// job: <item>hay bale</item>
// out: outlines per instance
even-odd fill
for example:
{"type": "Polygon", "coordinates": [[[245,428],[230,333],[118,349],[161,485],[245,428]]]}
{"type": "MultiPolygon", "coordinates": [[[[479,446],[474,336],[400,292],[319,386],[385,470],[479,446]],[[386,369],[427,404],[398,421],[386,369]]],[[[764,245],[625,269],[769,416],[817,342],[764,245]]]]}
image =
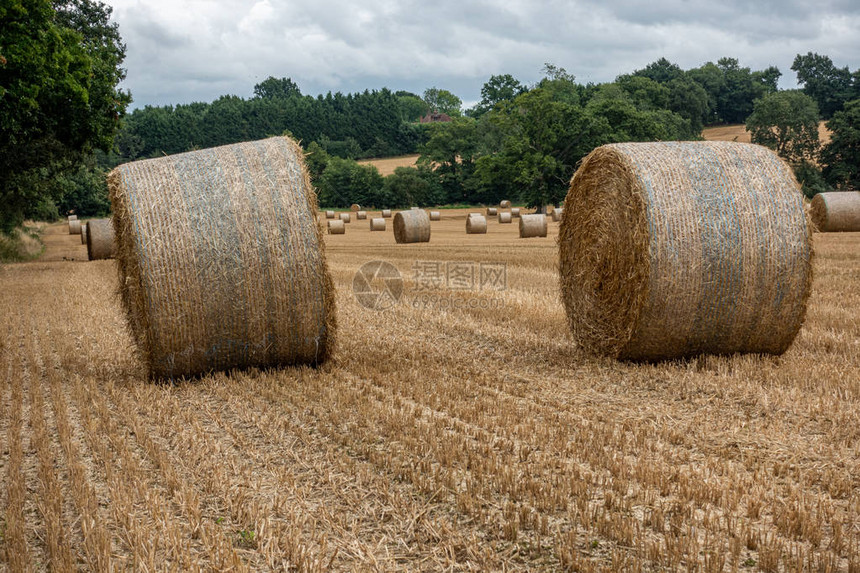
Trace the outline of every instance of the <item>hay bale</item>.
{"type": "Polygon", "coordinates": [[[336,328],[334,287],[326,264],[322,228],[318,223],[316,198],[305,168],[302,149],[290,138],[278,137],[123,164],[111,172],[108,181],[114,216],[122,299],[128,311],[132,332],[152,378],[191,376],[215,370],[323,362],[332,352],[336,328]]]}
{"type": "Polygon", "coordinates": [[[350,207],[350,210],[354,212],[357,212],[361,210],[361,209],[360,205],[356,204],[352,204],[350,207]]]}
{"type": "Polygon", "coordinates": [[[78,219],[77,215],[73,215],[68,215],[67,220],[69,221],[76,220],[78,219]]]}
{"type": "Polygon", "coordinates": [[[379,217],[381,218],[374,218],[370,219],[370,232],[379,231],[386,231],[386,222],[385,218],[379,217]]]}
{"type": "Polygon", "coordinates": [[[466,226],[466,234],[487,234],[487,220],[482,214],[467,217],[466,226]]]}
{"type": "Polygon", "coordinates": [[[486,216],[497,216],[498,212],[498,209],[494,207],[488,207],[486,211],[486,216]]]}
{"type": "Polygon", "coordinates": [[[383,209],[381,212],[382,217],[385,218],[391,218],[392,214],[391,210],[389,209],[383,209]]]}
{"type": "Polygon", "coordinates": [[[521,213],[521,209],[518,207],[513,207],[515,208],[511,208],[511,214],[512,218],[520,218],[521,213]]]}
{"type": "Polygon", "coordinates": [[[87,243],[87,239],[86,238],[88,225],[84,222],[81,227],[81,243],[85,245],[87,243]]]}
{"type": "Polygon", "coordinates": [[[429,219],[432,221],[440,221],[441,219],[441,215],[439,211],[430,211],[429,214],[429,219]]]}
{"type": "Polygon", "coordinates": [[[81,234],[81,221],[76,219],[68,221],[69,231],[69,235],[77,235],[81,234]]]}
{"type": "Polygon", "coordinates": [[[812,245],[801,193],[791,170],[774,152],[756,145],[713,141],[695,142],[629,143],[602,146],[587,156],[571,182],[560,227],[560,277],[562,298],[575,341],[592,353],[633,360],[661,360],[708,353],[721,354],[744,352],[781,354],[788,348],[802,324],[811,284],[812,245]]]}
{"type": "Polygon", "coordinates": [[[366,220],[367,218],[367,212],[362,210],[363,211],[357,211],[356,214],[356,219],[359,220],[366,220]]]}
{"type": "Polygon", "coordinates": [[[93,260],[111,259],[115,257],[115,251],[116,247],[115,242],[114,225],[110,219],[96,219],[88,221],[87,228],[86,239],[88,259],[93,260]]]}
{"type": "Polygon", "coordinates": [[[810,210],[812,220],[817,230],[823,232],[860,232],[860,191],[853,191],[849,192],[828,192],[816,194],[811,201],[810,210]]]}
{"type": "Polygon", "coordinates": [[[331,210],[327,210],[325,213],[326,220],[327,219],[334,219],[336,215],[335,211],[331,210]]]}
{"type": "Polygon", "coordinates": [[[499,212],[498,217],[498,222],[501,224],[508,224],[512,223],[512,214],[507,211],[503,212],[499,212]]]}
{"type": "Polygon", "coordinates": [[[503,200],[501,201],[500,202],[499,207],[503,209],[510,209],[512,205],[510,200],[503,200]]]}
{"type": "Polygon", "coordinates": [[[554,222],[559,222],[562,218],[564,209],[562,208],[554,208],[551,215],[553,223],[554,222]]]}
{"type": "Polygon", "coordinates": [[[406,243],[429,242],[431,233],[429,216],[426,211],[418,209],[411,209],[407,211],[401,211],[395,214],[394,219],[394,235],[396,243],[406,243]]]}
{"type": "Polygon", "coordinates": [[[340,213],[339,218],[343,223],[350,223],[351,221],[351,217],[350,213],[347,213],[343,212],[345,213],[340,213]]]}
{"type": "Polygon", "coordinates": [[[341,219],[336,219],[327,221],[327,228],[329,234],[345,234],[345,222],[341,219]]]}
{"type": "Polygon", "coordinates": [[[520,238],[547,237],[547,225],[546,216],[542,214],[531,214],[529,215],[522,215],[519,220],[519,234],[520,238]]]}

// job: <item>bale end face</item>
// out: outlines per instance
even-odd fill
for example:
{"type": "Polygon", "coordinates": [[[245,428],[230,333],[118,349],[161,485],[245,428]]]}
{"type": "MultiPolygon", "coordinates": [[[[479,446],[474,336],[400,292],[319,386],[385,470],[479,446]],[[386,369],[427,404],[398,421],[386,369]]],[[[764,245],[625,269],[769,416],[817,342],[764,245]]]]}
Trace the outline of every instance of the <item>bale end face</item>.
{"type": "Polygon", "coordinates": [[[395,214],[394,219],[394,234],[396,243],[410,243],[429,242],[431,233],[429,216],[426,211],[419,209],[411,209],[407,211],[401,211],[395,214]]]}
{"type": "Polygon", "coordinates": [[[510,200],[503,200],[501,201],[500,202],[499,207],[503,209],[510,209],[512,205],[510,200]]]}
{"type": "Polygon", "coordinates": [[[848,192],[831,192],[819,193],[814,196],[810,205],[810,214],[816,229],[821,232],[860,232],[860,191],[852,191],[848,192]]]}

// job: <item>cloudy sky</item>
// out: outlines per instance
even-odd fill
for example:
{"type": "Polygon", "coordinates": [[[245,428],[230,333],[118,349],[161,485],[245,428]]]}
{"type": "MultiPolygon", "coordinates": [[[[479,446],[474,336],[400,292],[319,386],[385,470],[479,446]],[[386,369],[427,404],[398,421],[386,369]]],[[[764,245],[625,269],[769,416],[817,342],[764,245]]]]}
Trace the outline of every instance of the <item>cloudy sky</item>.
{"type": "Polygon", "coordinates": [[[399,0],[107,0],[127,47],[125,88],[131,90],[135,107],[214,100],[225,93],[250,98],[255,84],[270,76],[293,78],[304,94],[316,95],[330,91],[354,92],[385,87],[421,94],[428,86],[451,90],[469,106],[480,99],[480,87],[492,74],[511,74],[526,85],[539,80],[546,61],[564,68],[582,82],[605,82],[664,57],[686,69],[729,55],[754,70],[776,65],[782,73],[781,88],[795,87],[796,76],[789,68],[796,54],[810,51],[830,56],[838,67],[860,68],[860,3],[856,0],[655,0],[571,0],[565,1],[473,0],[422,2],[399,0]]]}

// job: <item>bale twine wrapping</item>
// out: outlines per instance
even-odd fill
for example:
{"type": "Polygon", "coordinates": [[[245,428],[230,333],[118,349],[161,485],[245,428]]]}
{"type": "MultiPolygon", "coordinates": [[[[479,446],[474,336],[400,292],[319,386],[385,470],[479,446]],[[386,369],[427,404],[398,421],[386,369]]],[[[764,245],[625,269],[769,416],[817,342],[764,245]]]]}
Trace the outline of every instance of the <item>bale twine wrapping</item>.
{"type": "Polygon", "coordinates": [[[87,239],[86,238],[88,225],[84,222],[81,227],[81,243],[85,245],[87,243],[87,239]]]}
{"type": "Polygon", "coordinates": [[[474,215],[468,217],[466,223],[466,234],[487,234],[487,219],[482,215],[474,215]]]}
{"type": "Polygon", "coordinates": [[[528,215],[522,215],[519,220],[519,234],[520,238],[547,237],[547,223],[546,216],[542,214],[530,214],[528,215]]]}
{"type": "Polygon", "coordinates": [[[506,211],[504,212],[499,212],[498,217],[498,222],[501,224],[508,224],[512,223],[512,216],[510,212],[506,211]]]}
{"type": "Polygon", "coordinates": [[[408,243],[429,242],[431,233],[429,216],[426,211],[419,209],[409,209],[411,210],[397,212],[394,217],[394,234],[396,243],[408,243]]]}
{"type": "Polygon", "coordinates": [[[361,209],[360,205],[356,204],[352,204],[350,207],[350,210],[354,212],[357,212],[361,210],[361,209]]]}
{"type": "Polygon", "coordinates": [[[554,208],[551,215],[553,223],[554,222],[558,222],[562,220],[563,214],[564,209],[562,208],[554,208]]]}
{"type": "Polygon", "coordinates": [[[363,211],[357,211],[356,214],[356,219],[359,220],[366,220],[367,218],[367,212],[362,210],[363,211]]]}
{"type": "Polygon", "coordinates": [[[515,208],[511,208],[511,214],[513,218],[520,218],[521,213],[521,209],[517,207],[513,207],[515,208]]]}
{"type": "Polygon", "coordinates": [[[328,234],[345,234],[345,222],[341,219],[335,219],[333,220],[327,221],[328,234]]]}
{"type": "Polygon", "coordinates": [[[351,221],[351,214],[349,213],[340,213],[339,218],[343,223],[350,223],[351,221]]]}
{"type": "Polygon", "coordinates": [[[439,211],[430,211],[429,213],[429,217],[431,221],[440,221],[441,219],[441,215],[439,211]]]}
{"type": "Polygon", "coordinates": [[[386,231],[386,222],[385,218],[379,217],[381,218],[374,218],[370,219],[370,232],[379,231],[386,231]]]}
{"type": "Polygon", "coordinates": [[[327,210],[325,213],[326,220],[327,219],[334,219],[336,215],[334,210],[327,210]]]}
{"type": "Polygon", "coordinates": [[[86,240],[88,260],[96,260],[111,259],[115,257],[116,246],[114,229],[114,225],[110,219],[95,219],[90,221],[87,225],[86,240]]]}
{"type": "Polygon", "coordinates": [[[800,190],[791,170],[776,154],[763,147],[741,143],[713,141],[611,144],[598,148],[585,159],[571,181],[560,226],[560,278],[562,298],[575,341],[592,353],[633,360],[661,360],[708,353],[721,354],[744,352],[781,354],[790,346],[804,318],[811,282],[812,244],[800,190]]]}
{"type": "Polygon", "coordinates": [[[381,216],[384,218],[391,218],[392,214],[391,210],[389,209],[383,209],[381,212],[381,216]]]}
{"type": "Polygon", "coordinates": [[[69,233],[71,235],[76,235],[81,234],[81,221],[76,219],[68,221],[69,233]]]}
{"type": "Polygon", "coordinates": [[[860,232],[860,191],[852,191],[850,192],[831,192],[819,193],[814,196],[811,202],[810,208],[812,220],[817,230],[823,232],[860,232]]]}
{"type": "Polygon", "coordinates": [[[153,378],[188,376],[232,368],[323,362],[332,352],[336,328],[334,287],[326,264],[322,227],[317,223],[317,201],[305,167],[302,149],[290,138],[278,137],[123,164],[112,171],[108,178],[116,235],[121,294],[140,353],[153,378]]]}
{"type": "Polygon", "coordinates": [[[501,201],[500,202],[499,207],[503,209],[510,209],[512,204],[510,200],[503,200],[501,201]]]}
{"type": "Polygon", "coordinates": [[[488,207],[486,211],[486,216],[497,216],[498,212],[498,209],[494,207],[488,207]]]}

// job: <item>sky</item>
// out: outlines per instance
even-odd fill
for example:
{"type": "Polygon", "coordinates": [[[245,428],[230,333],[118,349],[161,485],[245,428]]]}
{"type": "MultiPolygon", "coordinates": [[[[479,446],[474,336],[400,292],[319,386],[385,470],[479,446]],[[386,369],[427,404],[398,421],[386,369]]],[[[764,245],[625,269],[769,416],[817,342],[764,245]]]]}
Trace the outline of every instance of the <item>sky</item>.
{"type": "Polygon", "coordinates": [[[837,67],[860,68],[860,2],[853,0],[606,0],[533,1],[517,0],[438,0],[432,3],[404,0],[103,0],[112,10],[127,50],[125,63],[128,75],[121,87],[132,92],[133,107],[212,101],[225,94],[251,98],[254,85],[270,76],[291,78],[306,95],[381,89],[406,90],[420,95],[429,87],[445,88],[460,97],[468,108],[479,100],[481,87],[492,74],[510,74],[527,86],[541,79],[545,62],[565,69],[581,83],[613,81],[619,74],[630,73],[664,57],[686,70],[723,57],[737,58],[742,66],[758,71],[774,64],[781,71],[780,88],[797,88],[795,73],[790,68],[795,56],[812,52],[829,56],[837,67]]]}

